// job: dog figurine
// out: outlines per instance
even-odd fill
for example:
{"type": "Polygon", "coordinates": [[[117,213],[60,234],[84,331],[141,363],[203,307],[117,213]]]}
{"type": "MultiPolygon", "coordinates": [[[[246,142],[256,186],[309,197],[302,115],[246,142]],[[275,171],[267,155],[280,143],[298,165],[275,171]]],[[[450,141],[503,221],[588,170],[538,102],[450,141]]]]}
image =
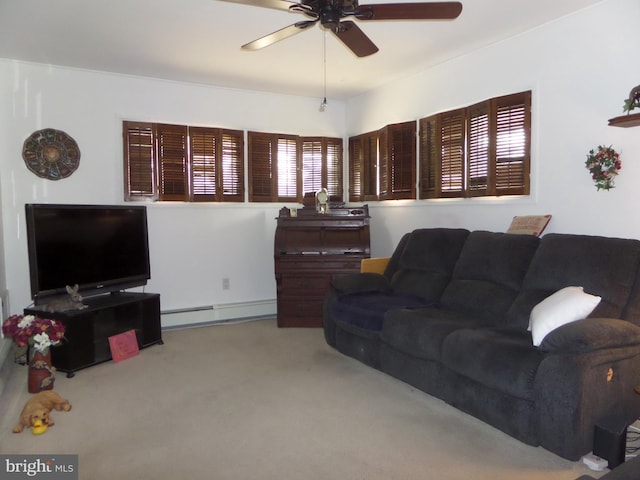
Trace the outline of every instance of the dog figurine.
{"type": "Polygon", "coordinates": [[[46,391],[42,391],[32,396],[26,403],[20,415],[20,422],[11,430],[15,433],[21,433],[25,427],[30,428],[39,425],[49,427],[53,426],[54,422],[49,414],[52,410],[63,411],[71,411],[71,405],[68,400],[64,399],[56,392],[51,389],[46,391]]]}

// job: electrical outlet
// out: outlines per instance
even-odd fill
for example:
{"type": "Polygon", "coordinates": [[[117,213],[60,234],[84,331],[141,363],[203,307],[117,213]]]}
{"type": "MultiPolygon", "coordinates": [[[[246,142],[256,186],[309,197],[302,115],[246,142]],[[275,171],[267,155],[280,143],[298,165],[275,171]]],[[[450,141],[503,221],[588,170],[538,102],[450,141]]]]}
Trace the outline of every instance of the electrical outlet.
{"type": "Polygon", "coordinates": [[[222,289],[225,290],[229,290],[230,288],[230,279],[227,277],[223,278],[222,279],[222,289]]]}

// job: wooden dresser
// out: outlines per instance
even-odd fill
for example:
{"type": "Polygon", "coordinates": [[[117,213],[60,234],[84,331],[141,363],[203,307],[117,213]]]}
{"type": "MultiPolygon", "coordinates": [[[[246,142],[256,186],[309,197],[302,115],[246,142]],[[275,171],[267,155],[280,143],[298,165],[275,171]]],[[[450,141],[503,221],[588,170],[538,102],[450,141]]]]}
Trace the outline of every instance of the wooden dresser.
{"type": "Polygon", "coordinates": [[[328,213],[324,214],[317,213],[315,208],[297,209],[297,216],[291,216],[289,208],[281,209],[278,218],[274,245],[275,275],[277,287],[277,323],[279,327],[322,327],[322,306],[332,278],[340,274],[359,272],[361,259],[370,257],[370,238],[368,205],[357,207],[349,207],[343,206],[330,208],[328,213]]]}

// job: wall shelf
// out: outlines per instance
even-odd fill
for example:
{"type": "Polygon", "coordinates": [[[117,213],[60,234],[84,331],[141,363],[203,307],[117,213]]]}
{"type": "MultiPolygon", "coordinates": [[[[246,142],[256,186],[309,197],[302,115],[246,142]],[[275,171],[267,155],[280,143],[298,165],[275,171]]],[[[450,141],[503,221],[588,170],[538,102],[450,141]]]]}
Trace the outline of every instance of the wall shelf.
{"type": "Polygon", "coordinates": [[[609,119],[609,126],[623,127],[626,128],[631,127],[640,126],[640,113],[636,113],[634,114],[629,114],[609,119]]]}

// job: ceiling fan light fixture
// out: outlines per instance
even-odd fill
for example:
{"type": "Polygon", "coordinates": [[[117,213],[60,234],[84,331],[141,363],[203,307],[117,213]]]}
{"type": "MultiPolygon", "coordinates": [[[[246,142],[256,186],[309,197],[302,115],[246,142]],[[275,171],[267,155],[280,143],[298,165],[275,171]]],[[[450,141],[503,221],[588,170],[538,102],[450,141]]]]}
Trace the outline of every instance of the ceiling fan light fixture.
{"type": "Polygon", "coordinates": [[[323,28],[327,30],[336,31],[339,27],[341,14],[338,10],[328,9],[320,12],[320,23],[323,28]]]}

